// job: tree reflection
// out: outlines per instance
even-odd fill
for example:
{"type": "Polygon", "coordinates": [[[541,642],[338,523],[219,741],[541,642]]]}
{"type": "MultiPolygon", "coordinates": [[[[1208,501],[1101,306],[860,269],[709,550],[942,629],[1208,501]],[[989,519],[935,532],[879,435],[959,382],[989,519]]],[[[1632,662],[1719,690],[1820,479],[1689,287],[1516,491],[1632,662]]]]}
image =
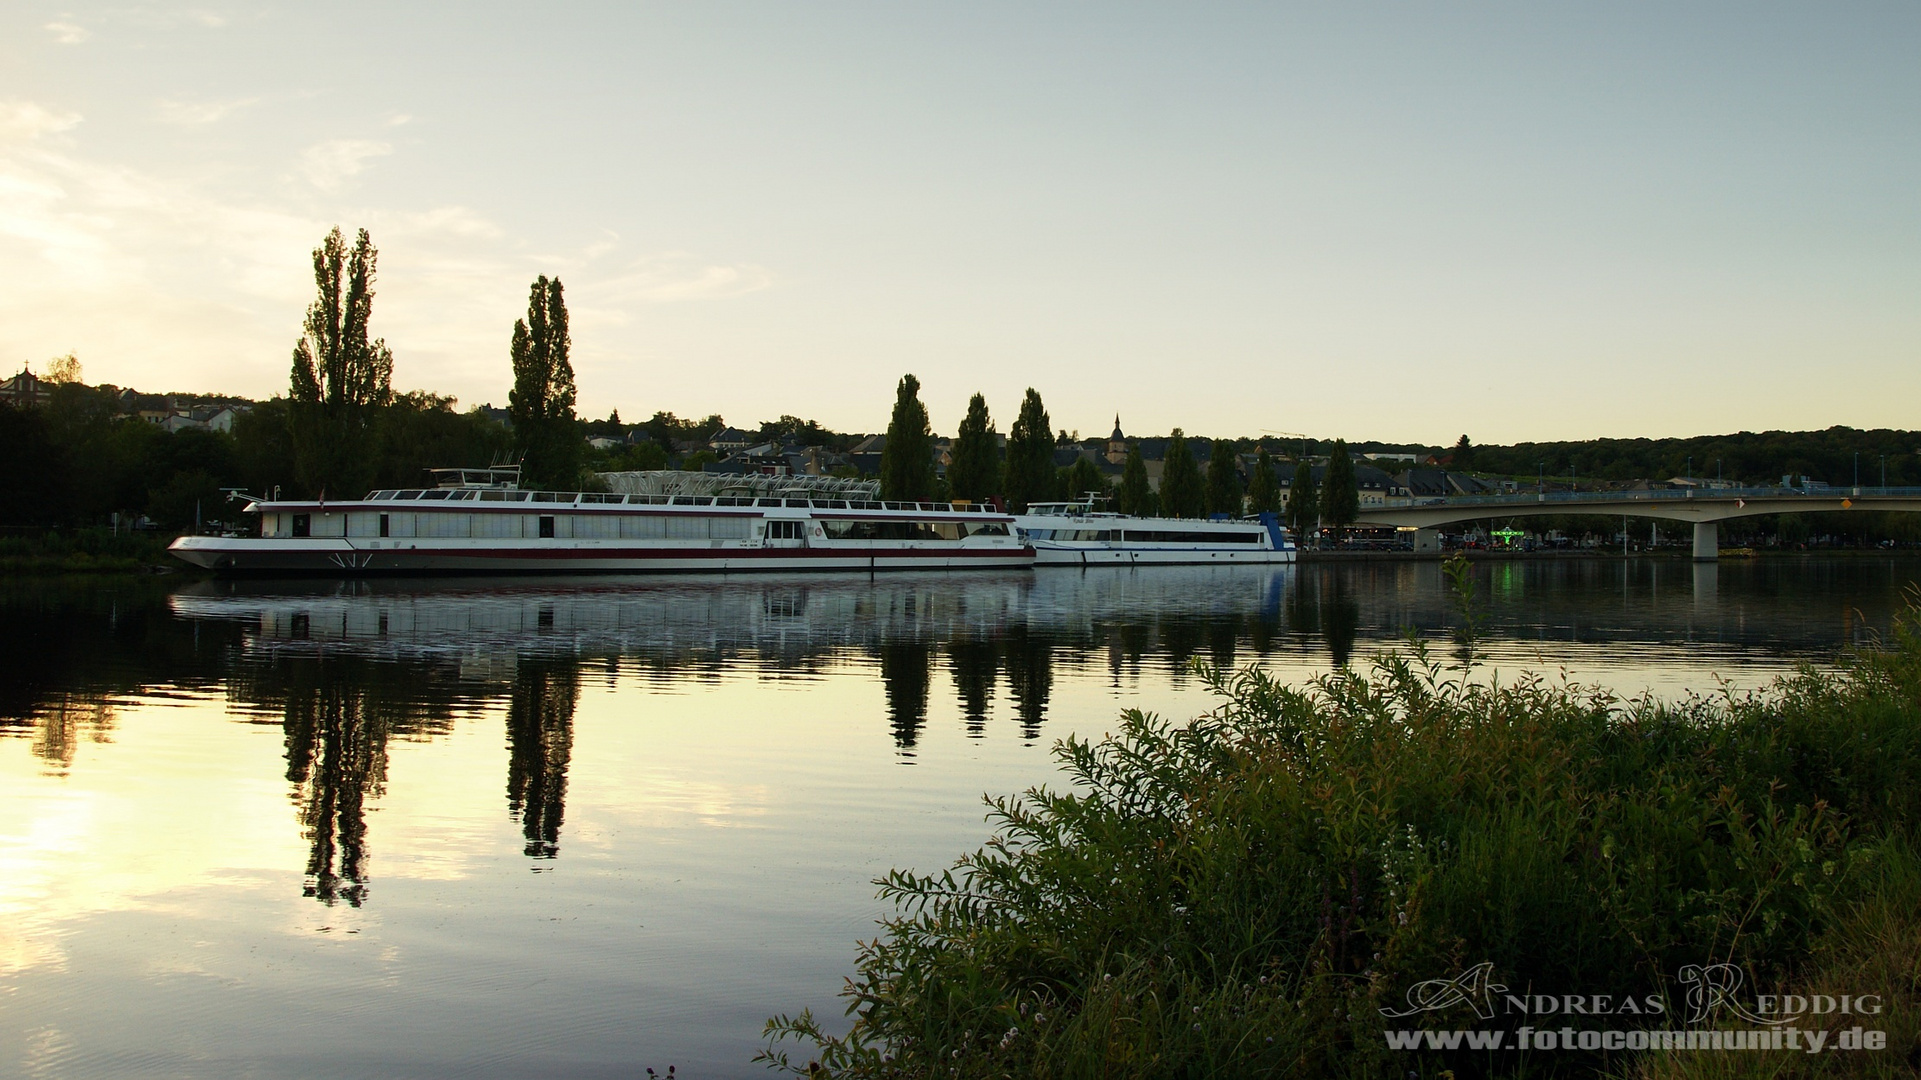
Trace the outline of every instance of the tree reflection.
{"type": "Polygon", "coordinates": [[[993,642],[977,638],[961,638],[953,641],[949,647],[952,676],[965,718],[966,730],[969,737],[978,738],[984,735],[986,712],[993,695],[998,663],[997,651],[993,642]]]}
{"type": "Polygon", "coordinates": [[[572,660],[521,660],[512,689],[507,716],[509,759],[507,794],[510,811],[521,823],[525,840],[524,855],[536,858],[554,858],[558,851],[579,686],[578,667],[572,660]]]}
{"type": "Polygon", "coordinates": [[[89,695],[62,694],[57,701],[50,701],[39,709],[33,719],[32,751],[45,765],[50,772],[65,773],[72,767],[78,745],[83,740],[98,743],[111,743],[116,714],[110,701],[89,695]]]}
{"type": "Polygon", "coordinates": [[[367,807],[385,792],[390,739],[444,733],[450,729],[453,703],[459,699],[458,672],[433,665],[405,666],[317,653],[270,656],[269,662],[237,671],[229,687],[230,696],[248,704],[247,714],[263,708],[277,711],[285,745],[286,772],[304,838],[310,843],[303,893],[329,905],[342,901],[360,907],[369,896],[367,807]]]}
{"type": "Polygon", "coordinates": [[[933,648],[929,643],[909,640],[882,644],[879,648],[879,666],[894,739],[898,748],[910,752],[915,746],[926,719],[931,682],[933,648]]]}
{"type": "Polygon", "coordinates": [[[1043,636],[1032,633],[1025,624],[1011,626],[1003,643],[1009,691],[1020,721],[1023,740],[1032,741],[1038,737],[1040,726],[1044,721],[1052,684],[1052,646],[1043,636]]]}
{"type": "Polygon", "coordinates": [[[1336,667],[1344,667],[1348,664],[1357,634],[1360,617],[1358,602],[1346,592],[1339,574],[1327,578],[1327,588],[1321,595],[1320,618],[1333,662],[1336,667]]]}
{"type": "Polygon", "coordinates": [[[358,908],[367,898],[365,800],[378,794],[385,782],[387,729],[377,710],[369,708],[365,693],[341,680],[332,679],[287,696],[283,721],[288,763],[287,778],[294,786],[304,836],[311,842],[303,894],[330,905],[342,900],[358,908]]]}

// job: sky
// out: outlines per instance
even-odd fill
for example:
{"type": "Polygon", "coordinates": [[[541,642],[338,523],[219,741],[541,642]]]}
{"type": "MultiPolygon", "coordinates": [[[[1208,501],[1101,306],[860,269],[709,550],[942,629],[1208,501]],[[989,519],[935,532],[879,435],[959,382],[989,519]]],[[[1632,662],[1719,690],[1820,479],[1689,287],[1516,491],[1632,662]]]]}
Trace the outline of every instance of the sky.
{"type": "Polygon", "coordinates": [[[312,283],[310,253],[331,226],[368,229],[381,254],[372,326],[393,347],[396,386],[504,405],[511,329],[541,273],[566,284],[582,415],[720,414],[743,427],[790,413],[853,432],[883,429],[900,374],[915,373],[937,432],[950,433],[978,390],[1005,431],[1031,385],[1060,429],[1222,435],[1273,432],[1437,444],[1858,426],[1921,428],[1921,5],[1891,4],[1202,4],[576,3],[82,4],[13,0],[0,9],[0,368],[77,353],[86,380],[156,390],[282,394],[312,283]]]}

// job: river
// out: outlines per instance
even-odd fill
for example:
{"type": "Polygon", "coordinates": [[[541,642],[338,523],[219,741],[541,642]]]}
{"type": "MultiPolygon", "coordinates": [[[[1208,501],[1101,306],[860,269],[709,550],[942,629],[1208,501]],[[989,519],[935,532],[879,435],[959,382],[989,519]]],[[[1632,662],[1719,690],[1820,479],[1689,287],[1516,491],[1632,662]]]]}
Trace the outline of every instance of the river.
{"type": "MultiPolygon", "coordinates": [[[[1129,707],[1185,718],[1212,704],[1191,663],[1259,664],[1294,682],[1367,661],[1422,634],[1444,660],[1461,617],[1437,563],[778,577],[370,581],[0,581],[0,1074],[39,1077],[631,1077],[675,1065],[680,1076],[751,1076],[765,1018],[805,1007],[840,1021],[838,987],[884,909],[870,881],[892,867],[941,868],[988,837],[981,797],[1058,781],[1049,748],[1068,734],[1096,739],[1129,707]]],[[[1533,672],[1663,697],[1765,687],[1773,677],[1883,636],[1921,577],[1921,560],[1864,556],[1740,561],[1580,560],[1479,563],[1486,678],[1533,672]]]]}

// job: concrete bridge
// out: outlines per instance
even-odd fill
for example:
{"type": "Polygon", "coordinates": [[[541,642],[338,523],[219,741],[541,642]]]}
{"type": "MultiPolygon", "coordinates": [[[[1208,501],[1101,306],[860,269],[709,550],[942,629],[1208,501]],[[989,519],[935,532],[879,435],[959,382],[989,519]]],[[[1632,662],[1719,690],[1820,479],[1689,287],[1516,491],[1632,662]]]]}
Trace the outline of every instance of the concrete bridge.
{"type": "Polygon", "coordinates": [[[1558,515],[1607,515],[1689,522],[1694,525],[1693,557],[1698,560],[1715,560],[1718,552],[1718,522],[1734,518],[1788,513],[1847,512],[1866,510],[1921,512],[1921,488],[1852,487],[1805,490],[1792,488],[1768,487],[1597,492],[1554,492],[1531,494],[1434,498],[1397,506],[1362,508],[1356,523],[1426,528],[1479,519],[1558,515]]]}

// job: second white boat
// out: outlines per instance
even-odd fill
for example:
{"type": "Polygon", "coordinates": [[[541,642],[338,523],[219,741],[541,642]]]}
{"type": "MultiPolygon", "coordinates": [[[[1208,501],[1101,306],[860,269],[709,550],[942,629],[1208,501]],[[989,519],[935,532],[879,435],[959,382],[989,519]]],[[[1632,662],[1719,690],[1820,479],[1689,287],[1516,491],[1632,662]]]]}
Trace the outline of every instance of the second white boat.
{"type": "Polygon", "coordinates": [[[1267,512],[1249,518],[1179,519],[1137,517],[1098,510],[1091,499],[1079,502],[1035,503],[1013,520],[1018,536],[1034,548],[1036,565],[1253,564],[1293,563],[1297,551],[1276,515],[1267,512]]]}

